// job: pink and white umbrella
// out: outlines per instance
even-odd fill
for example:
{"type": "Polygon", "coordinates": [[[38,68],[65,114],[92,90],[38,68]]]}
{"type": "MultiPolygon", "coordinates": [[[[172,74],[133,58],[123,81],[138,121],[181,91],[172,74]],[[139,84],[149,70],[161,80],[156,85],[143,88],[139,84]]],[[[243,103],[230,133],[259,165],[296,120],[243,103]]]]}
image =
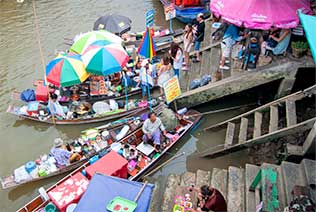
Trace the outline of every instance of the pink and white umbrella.
{"type": "Polygon", "coordinates": [[[219,15],[224,20],[238,26],[243,26],[247,28],[256,29],[262,29],[264,30],[269,29],[273,26],[280,28],[294,28],[298,25],[299,21],[297,10],[299,10],[303,13],[310,13],[309,0],[238,0],[240,1],[232,0],[212,0],[210,6],[211,11],[218,17],[219,15]]]}

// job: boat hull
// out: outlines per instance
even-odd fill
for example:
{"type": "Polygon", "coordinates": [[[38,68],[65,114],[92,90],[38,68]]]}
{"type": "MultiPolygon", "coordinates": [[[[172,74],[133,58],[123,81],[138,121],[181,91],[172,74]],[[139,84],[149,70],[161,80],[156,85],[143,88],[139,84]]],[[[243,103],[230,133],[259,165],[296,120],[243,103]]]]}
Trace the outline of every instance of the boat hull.
{"type": "Polygon", "coordinates": [[[86,124],[100,122],[109,121],[133,115],[134,114],[146,109],[147,108],[136,108],[126,111],[121,112],[114,114],[108,115],[101,117],[93,118],[81,119],[67,120],[49,119],[45,120],[41,120],[35,117],[23,115],[21,115],[14,113],[13,108],[15,106],[10,105],[7,111],[7,112],[17,116],[22,119],[24,119],[39,122],[48,124],[61,125],[73,125],[86,124]]]}

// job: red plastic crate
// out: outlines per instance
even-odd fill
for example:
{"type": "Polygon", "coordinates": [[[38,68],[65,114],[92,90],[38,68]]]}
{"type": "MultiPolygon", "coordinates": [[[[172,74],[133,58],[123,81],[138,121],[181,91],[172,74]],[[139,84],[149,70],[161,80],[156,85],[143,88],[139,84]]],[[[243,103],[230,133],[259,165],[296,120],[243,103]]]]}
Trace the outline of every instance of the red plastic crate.
{"type": "Polygon", "coordinates": [[[89,180],[79,172],[66,180],[50,191],[49,190],[48,195],[57,208],[62,212],[66,211],[67,206],[73,203],[78,203],[78,202],[83,194],[86,190],[88,186],[89,182],[89,180]]]}
{"type": "Polygon", "coordinates": [[[91,165],[86,168],[86,172],[88,179],[91,179],[95,172],[96,173],[101,173],[110,176],[114,176],[127,179],[128,168],[127,170],[128,161],[123,157],[114,151],[112,151],[107,154],[91,165]]]}

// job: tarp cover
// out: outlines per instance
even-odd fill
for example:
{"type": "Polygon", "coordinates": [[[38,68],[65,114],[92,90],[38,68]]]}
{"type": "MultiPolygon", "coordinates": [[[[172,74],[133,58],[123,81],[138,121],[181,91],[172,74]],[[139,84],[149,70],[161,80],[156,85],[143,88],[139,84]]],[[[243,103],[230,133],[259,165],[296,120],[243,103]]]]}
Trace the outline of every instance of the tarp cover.
{"type": "MultiPolygon", "coordinates": [[[[141,188],[143,184],[138,182],[135,182],[119,178],[112,177],[97,173],[93,177],[86,191],[79,202],[74,212],[105,212],[107,204],[113,199],[118,196],[128,199],[132,201],[134,200],[141,188]]],[[[151,197],[152,190],[154,186],[152,184],[148,184],[145,188],[137,202],[137,207],[135,212],[143,212],[148,211],[149,206],[151,197]]]]}
{"type": "Polygon", "coordinates": [[[299,12],[300,19],[306,34],[307,40],[308,40],[312,55],[314,59],[315,64],[316,62],[316,17],[314,16],[307,15],[300,13],[299,12]]]}

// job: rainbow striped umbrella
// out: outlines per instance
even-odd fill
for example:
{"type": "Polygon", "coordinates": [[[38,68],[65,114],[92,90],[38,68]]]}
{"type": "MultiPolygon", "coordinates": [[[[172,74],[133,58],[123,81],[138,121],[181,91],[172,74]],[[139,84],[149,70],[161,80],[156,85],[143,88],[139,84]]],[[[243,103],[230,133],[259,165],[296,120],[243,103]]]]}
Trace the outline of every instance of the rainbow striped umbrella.
{"type": "Polygon", "coordinates": [[[146,58],[152,59],[156,54],[156,45],[153,39],[152,33],[151,33],[149,28],[147,28],[146,31],[145,35],[141,44],[138,50],[138,53],[142,56],[146,58]]]}
{"type": "Polygon", "coordinates": [[[113,43],[110,43],[106,41],[96,41],[89,46],[85,51],[82,56],[83,63],[84,63],[88,72],[97,75],[102,75],[104,76],[112,74],[121,70],[126,64],[129,58],[127,53],[121,45],[113,43]]]}
{"type": "Polygon", "coordinates": [[[77,38],[73,44],[70,49],[71,52],[76,52],[74,53],[82,54],[89,46],[90,45],[96,41],[101,40],[106,40],[104,41],[120,44],[122,44],[122,39],[114,34],[104,30],[100,31],[93,31],[85,33],[81,35],[77,38]]]}
{"type": "Polygon", "coordinates": [[[63,55],[59,55],[46,66],[46,81],[55,85],[59,87],[65,87],[75,85],[75,84],[79,84],[86,80],[89,76],[89,73],[87,73],[83,63],[81,59],[80,55],[74,54],[70,55],[64,54],[63,55]]]}

